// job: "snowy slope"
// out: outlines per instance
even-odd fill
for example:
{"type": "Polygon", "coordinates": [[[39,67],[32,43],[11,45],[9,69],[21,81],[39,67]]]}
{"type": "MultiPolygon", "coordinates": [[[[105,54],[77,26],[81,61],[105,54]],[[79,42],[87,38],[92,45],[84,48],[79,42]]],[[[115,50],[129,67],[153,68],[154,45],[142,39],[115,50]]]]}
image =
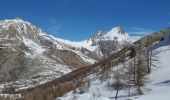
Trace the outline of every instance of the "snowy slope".
{"type": "Polygon", "coordinates": [[[91,46],[92,42],[93,41],[88,40],[80,41],[81,42],[75,41],[71,41],[59,38],[58,38],[51,36],[52,37],[56,40],[63,43],[70,45],[70,46],[79,48],[83,47],[91,51],[94,51],[96,48],[96,46],[91,46]]]}
{"type": "Polygon", "coordinates": [[[148,94],[141,96],[139,96],[137,100],[168,100],[170,97],[170,67],[169,68],[170,62],[169,63],[170,55],[170,33],[168,33],[155,45],[157,49],[155,51],[159,52],[158,57],[158,62],[155,64],[159,67],[153,68],[152,67],[152,71],[150,75],[149,76],[150,82],[147,86],[147,88],[150,88],[151,90],[148,94]]]}
{"type": "Polygon", "coordinates": [[[108,32],[106,33],[108,34],[104,34],[103,38],[104,37],[103,39],[108,40],[106,39],[111,40],[112,40],[116,38],[117,38],[118,41],[126,41],[124,40],[128,41],[132,41],[131,37],[128,35],[129,34],[125,32],[122,28],[118,27],[114,27],[113,29],[108,32]]]}
{"type": "Polygon", "coordinates": [[[150,75],[149,76],[150,81],[152,81],[147,85],[148,86],[146,87],[151,89],[151,91],[145,95],[141,96],[138,96],[136,100],[168,100],[169,97],[170,99],[170,66],[169,68],[170,62],[169,63],[170,55],[170,46],[164,46],[159,48],[158,47],[157,51],[161,51],[159,55],[158,54],[159,59],[159,63],[158,66],[160,67],[156,68],[153,68],[153,69],[150,75]]]}
{"type": "MultiPolygon", "coordinates": [[[[169,100],[170,96],[170,66],[169,68],[170,62],[169,63],[170,55],[170,44],[167,44],[170,42],[170,38],[168,37],[166,37],[170,35],[170,33],[169,33],[165,35],[165,39],[157,43],[157,44],[155,45],[160,47],[156,49],[153,51],[158,52],[157,59],[158,57],[158,62],[155,62],[155,64],[159,67],[152,67],[151,75],[150,73],[148,76],[147,75],[148,79],[146,86],[143,89],[144,95],[138,96],[131,96],[129,99],[127,96],[127,91],[120,91],[119,93],[118,100],[128,100],[126,99],[135,100],[169,100]]],[[[60,98],[62,100],[70,100],[76,97],[77,99],[78,100],[115,100],[115,98],[114,98],[116,93],[115,91],[110,89],[106,87],[107,82],[102,83],[100,79],[100,76],[96,76],[91,79],[91,81],[90,88],[88,89],[90,90],[85,93],[81,94],[74,94],[71,92],[60,98]]],[[[120,65],[119,67],[121,67],[120,65]]],[[[133,89],[132,90],[133,92],[133,89]]]]}
{"type": "MultiPolygon", "coordinates": [[[[59,38],[57,38],[51,35],[48,35],[44,34],[43,37],[55,44],[57,49],[62,50],[68,50],[73,52],[80,56],[87,64],[92,64],[98,61],[96,60],[98,59],[93,58],[89,56],[88,55],[89,51],[91,53],[93,53],[93,50],[96,48],[91,46],[87,43],[78,42],[74,42],[67,40],[59,38]],[[84,48],[86,48],[88,50],[86,54],[86,51],[84,54],[81,50],[84,48]]],[[[97,55],[96,56],[97,58],[97,55]]]]}

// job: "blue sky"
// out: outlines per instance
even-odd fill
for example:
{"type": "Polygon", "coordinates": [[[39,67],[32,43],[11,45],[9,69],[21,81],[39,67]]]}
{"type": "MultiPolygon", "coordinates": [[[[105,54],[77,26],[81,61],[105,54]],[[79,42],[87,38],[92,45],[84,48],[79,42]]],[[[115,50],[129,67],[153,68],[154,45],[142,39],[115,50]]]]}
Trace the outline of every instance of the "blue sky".
{"type": "Polygon", "coordinates": [[[103,31],[107,31],[116,26],[119,26],[123,28],[131,34],[144,34],[159,30],[170,26],[170,0],[1,0],[0,5],[0,19],[8,19],[18,17],[22,18],[22,19],[30,22],[41,28],[46,32],[60,38],[77,41],[86,39],[92,36],[96,32],[100,30],[103,31]]]}

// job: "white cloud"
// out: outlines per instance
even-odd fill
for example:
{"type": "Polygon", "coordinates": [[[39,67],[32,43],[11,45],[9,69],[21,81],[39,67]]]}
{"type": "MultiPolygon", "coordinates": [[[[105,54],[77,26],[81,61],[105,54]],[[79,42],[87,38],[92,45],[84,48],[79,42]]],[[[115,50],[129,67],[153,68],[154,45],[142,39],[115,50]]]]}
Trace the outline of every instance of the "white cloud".
{"type": "Polygon", "coordinates": [[[155,31],[153,30],[140,27],[132,27],[131,29],[130,27],[130,32],[128,32],[132,35],[146,35],[155,31]]]}

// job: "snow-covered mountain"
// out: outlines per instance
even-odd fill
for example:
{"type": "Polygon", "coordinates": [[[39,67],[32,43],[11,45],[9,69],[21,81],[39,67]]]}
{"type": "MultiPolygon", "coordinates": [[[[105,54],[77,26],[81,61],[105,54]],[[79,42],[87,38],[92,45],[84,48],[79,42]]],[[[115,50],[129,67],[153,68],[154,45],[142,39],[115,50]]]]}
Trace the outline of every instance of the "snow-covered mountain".
{"type": "Polygon", "coordinates": [[[131,42],[132,40],[128,34],[128,33],[125,32],[122,28],[118,27],[115,27],[108,32],[99,32],[95,35],[92,37],[92,41],[95,42],[97,42],[103,40],[107,41],[108,40],[115,40],[115,39],[119,42],[125,41],[126,40],[131,42]]]}
{"type": "Polygon", "coordinates": [[[95,52],[98,56],[99,58],[103,57],[107,57],[113,53],[114,53],[126,46],[132,43],[134,41],[131,38],[122,28],[118,27],[114,27],[114,28],[107,32],[102,32],[100,31],[95,34],[89,39],[83,41],[77,42],[72,42],[68,40],[64,40],[62,39],[56,38],[56,40],[70,45],[74,47],[81,47],[85,48],[90,51],[93,52],[95,52]]]}
{"type": "Polygon", "coordinates": [[[113,53],[114,53],[126,46],[132,43],[134,41],[131,38],[122,28],[118,27],[115,27],[108,32],[99,32],[90,39],[92,42],[91,46],[92,45],[93,46],[97,46],[98,48],[98,50],[100,50],[102,55],[106,57],[107,57],[113,53]]]}
{"type": "Polygon", "coordinates": [[[4,20],[0,21],[0,76],[0,81],[3,82],[10,82],[14,81],[16,83],[8,83],[18,85],[15,87],[24,87],[28,85],[28,87],[34,85],[46,82],[54,79],[60,76],[73,70],[74,68],[83,66],[88,65],[97,61],[98,57],[95,58],[95,54],[85,49],[74,48],[67,44],[62,43],[56,40],[51,36],[50,36],[45,33],[40,29],[28,22],[21,20],[23,19],[15,18],[17,19],[4,20]],[[91,56],[85,55],[87,51],[91,56]]]}
{"type": "Polygon", "coordinates": [[[12,86],[17,88],[21,88],[30,87],[52,80],[58,77],[75,69],[75,68],[88,65],[100,60],[104,57],[106,57],[122,48],[127,45],[132,44],[132,40],[129,36],[124,30],[119,27],[114,27],[111,31],[107,32],[97,32],[94,36],[89,39],[82,41],[78,42],[74,42],[58,38],[52,36],[47,34],[40,29],[30,23],[19,18],[14,19],[0,21],[0,70],[0,81],[4,82],[9,81],[7,82],[15,81],[6,85],[12,86]]]}

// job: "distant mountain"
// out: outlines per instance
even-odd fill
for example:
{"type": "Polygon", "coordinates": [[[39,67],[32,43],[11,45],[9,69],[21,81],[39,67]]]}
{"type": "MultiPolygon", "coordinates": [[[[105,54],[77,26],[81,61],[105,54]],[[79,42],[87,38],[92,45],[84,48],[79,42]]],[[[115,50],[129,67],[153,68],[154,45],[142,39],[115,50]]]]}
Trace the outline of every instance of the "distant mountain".
{"type": "Polygon", "coordinates": [[[0,77],[0,81],[5,82],[10,82],[14,81],[14,83],[9,83],[8,85],[13,84],[16,88],[29,87],[40,84],[58,77],[75,69],[75,68],[85,66],[91,64],[100,60],[103,58],[108,56],[133,42],[129,35],[125,32],[122,28],[118,27],[113,28],[110,32],[98,32],[93,36],[89,39],[83,41],[77,42],[71,42],[71,41],[58,38],[48,35],[40,29],[28,22],[24,21],[19,18],[14,19],[0,21],[0,77]]]}
{"type": "Polygon", "coordinates": [[[105,57],[107,57],[113,53],[114,53],[126,46],[132,43],[133,41],[129,35],[121,28],[120,27],[116,27],[114,28],[108,32],[99,32],[91,38],[92,44],[90,45],[95,46],[97,46],[99,50],[100,50],[102,55],[105,57]]]}
{"type": "Polygon", "coordinates": [[[99,58],[103,57],[107,57],[113,53],[114,53],[126,46],[132,43],[134,41],[131,38],[122,28],[118,27],[114,27],[113,29],[108,32],[102,32],[100,31],[95,34],[89,39],[79,42],[72,42],[67,40],[59,39],[58,38],[55,40],[62,42],[63,42],[70,45],[74,47],[81,47],[85,48],[90,51],[93,52],[95,52],[97,54],[99,58]]]}

